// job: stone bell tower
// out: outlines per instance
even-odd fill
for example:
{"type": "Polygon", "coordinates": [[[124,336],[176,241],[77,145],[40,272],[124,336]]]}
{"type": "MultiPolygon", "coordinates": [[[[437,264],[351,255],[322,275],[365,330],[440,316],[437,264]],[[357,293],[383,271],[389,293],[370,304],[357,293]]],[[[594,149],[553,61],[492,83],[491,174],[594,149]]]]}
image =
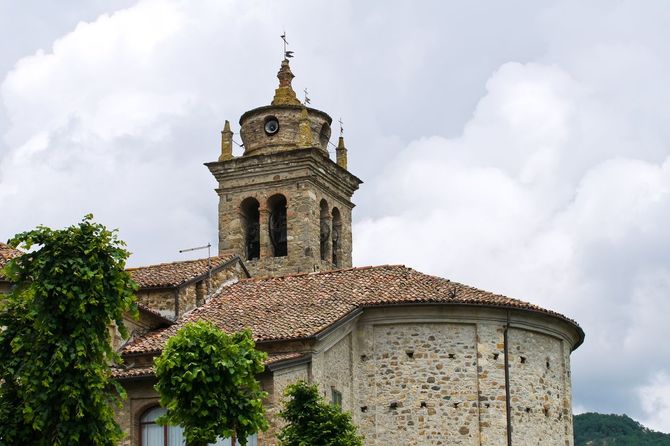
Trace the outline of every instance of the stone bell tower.
{"type": "Polygon", "coordinates": [[[291,83],[294,76],[285,57],[278,73],[279,84],[271,104],[247,111],[240,118],[240,133],[245,153],[239,157],[232,157],[232,133],[228,120],[222,132],[221,151],[218,161],[205,164],[218,181],[219,254],[237,253],[245,259],[245,263],[253,276],[280,275],[350,267],[352,262],[351,212],[354,206],[350,199],[362,181],[347,171],[347,151],[341,136],[336,151],[336,162],[329,158],[328,149],[332,119],[327,113],[306,106],[297,99],[291,83]]]}

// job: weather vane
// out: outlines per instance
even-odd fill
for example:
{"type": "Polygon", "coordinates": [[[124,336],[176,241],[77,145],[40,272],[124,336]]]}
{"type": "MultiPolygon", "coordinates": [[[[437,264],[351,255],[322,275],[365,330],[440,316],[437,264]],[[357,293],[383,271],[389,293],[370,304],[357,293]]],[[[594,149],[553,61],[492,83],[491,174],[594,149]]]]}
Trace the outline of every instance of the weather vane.
{"type": "Polygon", "coordinates": [[[339,120],[340,121],[338,121],[340,125],[340,136],[343,136],[343,122],[341,116],[339,120]]]}
{"type": "Polygon", "coordinates": [[[305,87],[304,92],[304,103],[306,104],[310,104],[311,102],[311,101],[308,96],[308,91],[305,87]]]}
{"type": "Polygon", "coordinates": [[[287,49],[287,45],[289,44],[286,39],[286,35],[285,30],[282,35],[280,37],[282,38],[283,42],[284,56],[286,59],[294,57],[293,56],[293,51],[288,51],[287,49]]]}

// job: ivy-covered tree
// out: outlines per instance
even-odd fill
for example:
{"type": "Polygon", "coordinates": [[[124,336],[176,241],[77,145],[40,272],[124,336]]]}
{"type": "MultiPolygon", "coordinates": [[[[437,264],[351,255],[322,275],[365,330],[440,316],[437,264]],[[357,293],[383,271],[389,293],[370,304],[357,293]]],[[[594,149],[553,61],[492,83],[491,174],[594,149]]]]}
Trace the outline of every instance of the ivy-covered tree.
{"type": "Polygon", "coordinates": [[[137,312],[134,302],[135,284],[125,270],[125,262],[129,254],[115,233],[94,222],[88,214],[79,224],[60,230],[53,230],[43,226],[17,235],[8,243],[24,248],[27,252],[9,262],[2,273],[15,285],[10,293],[0,303],[0,365],[0,444],[61,445],[115,445],[123,433],[114,418],[114,405],[124,393],[122,388],[111,379],[110,364],[119,359],[111,345],[110,328],[114,323],[125,336],[122,318],[125,311],[137,312]]]}
{"type": "Polygon", "coordinates": [[[300,381],[287,387],[285,393],[287,399],[280,415],[287,423],[278,436],[281,446],[304,446],[308,445],[331,446],[363,446],[362,437],[358,436],[356,427],[353,423],[350,414],[343,412],[338,405],[325,403],[320,395],[316,385],[312,385],[300,381]]]}
{"type": "Polygon", "coordinates": [[[197,446],[215,443],[219,437],[225,438],[229,437],[236,438],[241,445],[246,445],[248,436],[268,428],[262,401],[268,395],[261,388],[255,376],[264,370],[264,361],[268,355],[257,350],[250,331],[246,330],[229,335],[208,322],[199,321],[185,324],[167,343],[161,355],[155,359],[156,389],[160,395],[160,404],[168,410],[158,421],[162,423],[183,426],[187,444],[197,446]]]}

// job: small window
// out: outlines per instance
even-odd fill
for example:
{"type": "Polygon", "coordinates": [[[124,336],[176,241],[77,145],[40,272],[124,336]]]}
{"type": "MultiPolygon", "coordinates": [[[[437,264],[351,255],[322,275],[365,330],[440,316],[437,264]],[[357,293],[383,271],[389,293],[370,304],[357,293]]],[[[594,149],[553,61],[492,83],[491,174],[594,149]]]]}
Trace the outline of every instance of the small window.
{"type": "Polygon", "coordinates": [[[342,393],[334,388],[333,386],[331,389],[331,400],[332,404],[337,406],[342,407],[342,393]]]}

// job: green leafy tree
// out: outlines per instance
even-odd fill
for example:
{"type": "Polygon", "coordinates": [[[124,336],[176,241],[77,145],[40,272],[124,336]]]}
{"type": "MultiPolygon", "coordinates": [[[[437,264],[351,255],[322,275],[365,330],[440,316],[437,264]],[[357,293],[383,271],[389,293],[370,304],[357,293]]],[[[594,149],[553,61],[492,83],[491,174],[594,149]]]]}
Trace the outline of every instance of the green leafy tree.
{"type": "Polygon", "coordinates": [[[653,431],[645,427],[638,422],[625,415],[590,413],[583,413],[574,417],[574,434],[575,446],[670,446],[670,434],[653,431]]]}
{"type": "Polygon", "coordinates": [[[125,311],[137,311],[134,302],[135,284],[124,269],[128,253],[114,231],[109,231],[102,225],[93,222],[89,214],[79,224],[60,230],[53,230],[44,226],[16,235],[9,245],[22,247],[29,251],[7,263],[3,273],[15,286],[0,305],[0,368],[0,444],[61,445],[114,445],[123,435],[115,420],[113,407],[124,394],[123,389],[111,378],[109,365],[119,359],[112,347],[110,329],[113,323],[125,335],[122,318],[125,311]]]}
{"type": "Polygon", "coordinates": [[[155,387],[159,393],[161,405],[168,410],[158,422],[182,426],[188,444],[198,446],[216,442],[218,437],[237,437],[240,444],[246,445],[248,436],[260,430],[266,430],[268,425],[264,413],[262,401],[267,395],[261,388],[255,376],[264,370],[264,361],[267,355],[257,350],[250,331],[246,330],[229,335],[208,322],[200,321],[186,324],[168,341],[161,355],[155,359],[156,376],[158,381],[155,387]]]}
{"type": "Polygon", "coordinates": [[[288,398],[280,415],[286,420],[287,424],[280,433],[278,437],[282,446],[309,446],[313,445],[326,446],[363,446],[362,437],[357,435],[357,430],[352,421],[350,414],[342,411],[338,405],[332,405],[323,401],[316,386],[300,381],[287,387],[285,394],[288,398]]]}

